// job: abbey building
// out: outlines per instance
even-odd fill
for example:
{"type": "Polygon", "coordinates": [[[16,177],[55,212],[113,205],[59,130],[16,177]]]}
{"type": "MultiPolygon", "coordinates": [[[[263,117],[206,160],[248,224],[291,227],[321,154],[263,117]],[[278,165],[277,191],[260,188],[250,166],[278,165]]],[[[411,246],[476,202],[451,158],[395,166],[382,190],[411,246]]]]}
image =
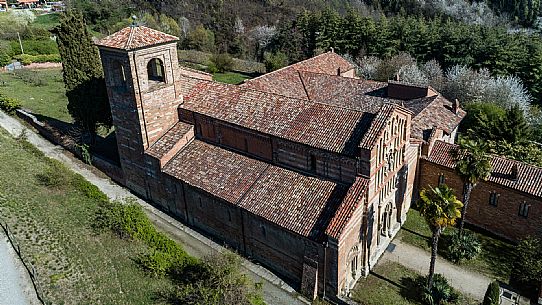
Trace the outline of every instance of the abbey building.
{"type": "MultiPolygon", "coordinates": [[[[391,81],[386,83],[355,78],[354,67],[339,55],[329,52],[247,81],[238,86],[213,82],[210,75],[178,66],[176,37],[141,26],[126,28],[98,42],[108,90],[125,185],[191,226],[225,243],[243,255],[259,261],[310,298],[318,294],[338,296],[346,294],[360,277],[367,275],[405,220],[419,183],[431,184],[454,175],[446,158],[447,148],[452,147],[458,126],[465,114],[456,101],[451,103],[430,87],[413,86],[391,81]],[[426,175],[423,166],[437,168],[426,175]]],[[[531,214],[541,212],[531,207],[531,214]]]]}

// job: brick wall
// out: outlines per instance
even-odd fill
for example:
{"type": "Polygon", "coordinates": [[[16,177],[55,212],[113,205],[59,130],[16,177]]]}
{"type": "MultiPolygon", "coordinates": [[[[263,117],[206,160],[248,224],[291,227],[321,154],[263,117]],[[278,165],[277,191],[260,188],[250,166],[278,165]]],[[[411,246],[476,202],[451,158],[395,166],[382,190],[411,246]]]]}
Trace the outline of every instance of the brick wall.
{"type": "MultiPolygon", "coordinates": [[[[535,235],[542,236],[542,199],[499,185],[494,182],[481,182],[474,188],[468,205],[466,218],[467,222],[485,229],[496,234],[511,240],[516,241],[531,235],[535,235]],[[519,208],[522,201],[530,205],[528,217],[519,216],[519,208]],[[499,195],[498,199],[497,206],[490,205],[490,192],[495,192],[499,195]]],[[[438,185],[439,174],[444,174],[445,178],[445,183],[454,189],[457,197],[462,200],[462,193],[463,189],[462,182],[452,169],[432,163],[424,159],[420,159],[420,164],[421,168],[420,173],[420,189],[430,185],[434,187],[438,185]]]]}

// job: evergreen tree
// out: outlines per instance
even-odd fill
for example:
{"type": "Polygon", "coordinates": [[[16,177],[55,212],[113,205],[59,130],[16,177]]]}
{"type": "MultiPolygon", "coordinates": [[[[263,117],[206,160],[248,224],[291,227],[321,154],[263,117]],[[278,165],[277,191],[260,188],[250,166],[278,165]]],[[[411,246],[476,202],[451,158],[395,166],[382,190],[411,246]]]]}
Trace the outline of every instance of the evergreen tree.
{"type": "Polygon", "coordinates": [[[523,142],[529,140],[531,134],[531,130],[529,125],[524,116],[523,112],[520,108],[516,105],[507,110],[507,114],[503,126],[503,131],[502,133],[503,139],[511,143],[516,143],[523,142]]]}
{"type": "Polygon", "coordinates": [[[111,116],[103,74],[97,48],[92,42],[86,26],[80,13],[73,10],[69,10],[60,16],[60,25],[54,29],[63,65],[63,75],[68,101],[68,110],[74,120],[74,122],[90,135],[91,144],[94,144],[96,137],[96,128],[101,124],[108,126],[111,124],[111,116]]]}
{"type": "Polygon", "coordinates": [[[500,303],[500,289],[499,285],[497,281],[494,281],[489,284],[485,294],[484,299],[482,305],[499,305],[500,303]]]}

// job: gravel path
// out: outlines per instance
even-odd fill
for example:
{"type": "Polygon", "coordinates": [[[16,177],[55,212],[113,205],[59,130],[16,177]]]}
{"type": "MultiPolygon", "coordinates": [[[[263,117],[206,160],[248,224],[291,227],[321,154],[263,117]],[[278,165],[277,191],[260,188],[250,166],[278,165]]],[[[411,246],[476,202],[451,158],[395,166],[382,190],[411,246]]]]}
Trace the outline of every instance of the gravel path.
{"type": "MultiPolygon", "coordinates": [[[[489,284],[492,280],[486,276],[466,270],[445,260],[443,257],[437,257],[435,271],[444,275],[452,286],[461,292],[469,295],[479,300],[482,300],[489,284]]],[[[396,239],[392,243],[396,246],[391,252],[387,250],[380,260],[381,262],[390,261],[396,262],[406,267],[415,270],[421,274],[425,274],[429,273],[430,254],[424,250],[419,248],[402,242],[396,239]]]]}
{"type": "Polygon", "coordinates": [[[0,305],[36,305],[41,304],[38,299],[32,283],[26,269],[25,268],[9,242],[3,230],[0,228],[0,305]]]}
{"type": "MultiPolygon", "coordinates": [[[[202,257],[217,251],[224,251],[223,247],[191,229],[130,193],[129,190],[116,184],[100,173],[94,173],[95,169],[89,167],[68,153],[64,149],[49,142],[14,118],[0,111],[0,126],[17,138],[24,130],[28,141],[51,158],[61,161],[72,170],[80,174],[97,187],[111,199],[120,199],[131,198],[143,207],[149,217],[159,229],[167,233],[174,239],[183,245],[184,249],[190,254],[197,257],[202,257]]],[[[246,274],[258,282],[262,282],[264,298],[268,305],[298,305],[309,304],[305,300],[301,300],[293,289],[268,270],[243,258],[243,268],[246,274]]]]}

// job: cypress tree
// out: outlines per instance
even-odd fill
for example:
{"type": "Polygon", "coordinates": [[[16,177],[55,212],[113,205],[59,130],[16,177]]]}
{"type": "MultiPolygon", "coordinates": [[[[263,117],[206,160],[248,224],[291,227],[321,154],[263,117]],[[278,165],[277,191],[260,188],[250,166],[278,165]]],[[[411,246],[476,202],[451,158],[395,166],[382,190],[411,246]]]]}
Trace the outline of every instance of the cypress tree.
{"type": "Polygon", "coordinates": [[[494,281],[489,284],[485,294],[484,299],[482,305],[499,305],[500,303],[500,289],[499,285],[497,281],[494,281]]]}
{"type": "Polygon", "coordinates": [[[63,65],[63,78],[68,99],[68,110],[75,123],[90,135],[90,143],[95,144],[96,134],[96,128],[100,125],[111,126],[111,115],[103,73],[97,47],[93,43],[89,34],[81,13],[69,9],[60,18],[60,25],[53,30],[57,37],[57,42],[63,65]]]}

